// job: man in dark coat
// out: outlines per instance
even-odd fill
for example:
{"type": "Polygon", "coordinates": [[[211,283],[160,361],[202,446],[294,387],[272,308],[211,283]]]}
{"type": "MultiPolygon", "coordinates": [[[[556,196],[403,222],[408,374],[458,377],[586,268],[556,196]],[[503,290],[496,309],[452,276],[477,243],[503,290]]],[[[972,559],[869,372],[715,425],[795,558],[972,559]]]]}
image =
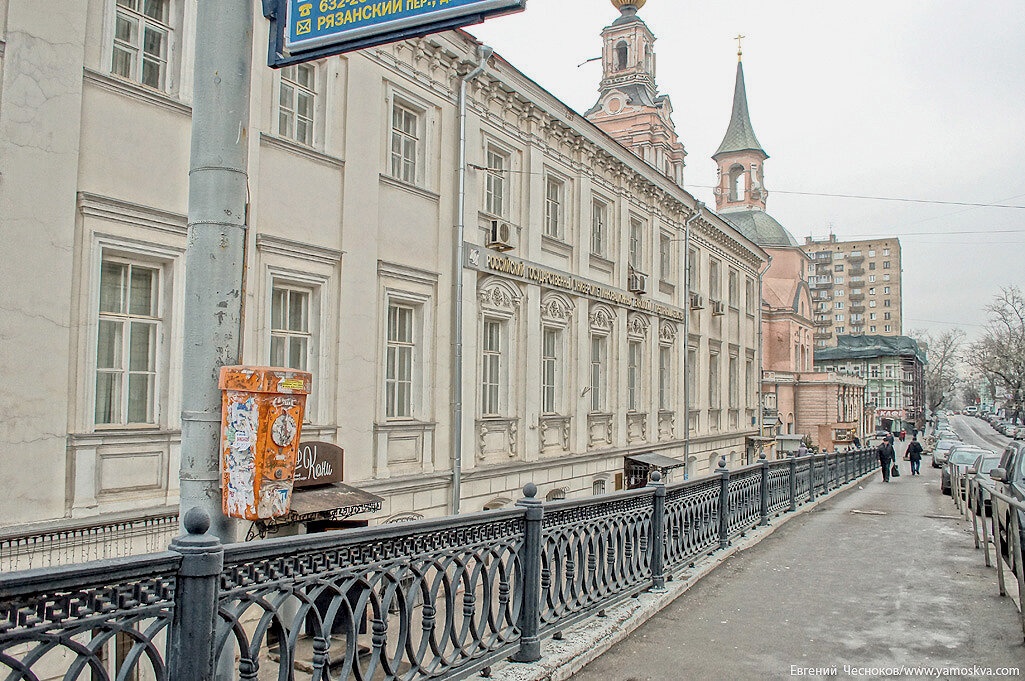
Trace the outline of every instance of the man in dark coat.
{"type": "Polygon", "coordinates": [[[891,437],[887,436],[877,448],[877,452],[882,472],[883,482],[889,482],[891,473],[890,469],[895,457],[895,452],[891,441],[891,437]]]}
{"type": "Polygon", "coordinates": [[[920,469],[923,449],[921,445],[917,440],[917,436],[913,435],[912,440],[909,444],[907,450],[911,464],[911,475],[920,475],[920,469]]]}

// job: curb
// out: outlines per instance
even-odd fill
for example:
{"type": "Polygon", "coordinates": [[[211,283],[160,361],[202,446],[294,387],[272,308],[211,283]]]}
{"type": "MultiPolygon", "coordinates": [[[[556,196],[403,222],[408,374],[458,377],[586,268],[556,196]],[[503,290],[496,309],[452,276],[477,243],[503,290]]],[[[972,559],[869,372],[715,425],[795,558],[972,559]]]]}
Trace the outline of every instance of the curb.
{"type": "Polygon", "coordinates": [[[815,509],[822,503],[854,490],[856,485],[872,477],[878,470],[874,468],[869,472],[847,484],[800,506],[794,513],[786,512],[771,519],[769,525],[756,527],[737,539],[726,549],[697,559],[692,566],[672,572],[672,579],[661,592],[649,590],[606,611],[605,617],[594,617],[564,632],[561,640],[546,638],[541,659],[528,664],[503,661],[494,665],[488,678],[498,681],[564,681],[629,635],[735,554],[753,547],[792,519],[815,509]]]}

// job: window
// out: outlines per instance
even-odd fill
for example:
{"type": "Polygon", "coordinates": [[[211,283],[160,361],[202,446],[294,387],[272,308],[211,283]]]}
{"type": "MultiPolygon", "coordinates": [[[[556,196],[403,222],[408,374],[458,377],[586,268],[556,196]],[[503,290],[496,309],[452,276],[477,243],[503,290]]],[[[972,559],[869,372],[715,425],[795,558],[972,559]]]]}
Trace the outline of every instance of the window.
{"type": "Polygon", "coordinates": [[[839,297],[843,297],[845,293],[844,289],[836,289],[835,291],[835,295],[839,297]]]}
{"type": "Polygon", "coordinates": [[[629,265],[636,270],[640,270],[643,253],[643,223],[639,220],[632,218],[630,222],[629,247],[629,265]]]}
{"type": "Polygon", "coordinates": [[[595,479],[592,484],[592,495],[600,495],[605,493],[606,489],[606,481],[603,479],[595,479]]]}
{"type": "Polygon", "coordinates": [[[591,252],[597,255],[604,256],[606,253],[608,204],[602,201],[594,201],[592,205],[591,248],[591,252]]]}
{"type": "Polygon", "coordinates": [[[155,424],[157,419],[156,407],[157,345],[161,332],[161,322],[159,310],[159,270],[128,262],[104,259],[101,266],[97,350],[95,406],[95,423],[101,425],[155,424]]]}
{"type": "Polygon", "coordinates": [[[665,281],[670,281],[672,274],[671,243],[671,237],[664,233],[660,234],[659,251],[660,278],[665,281]]]}
{"type": "Polygon", "coordinates": [[[278,134],[308,146],[313,146],[313,124],[315,100],[315,67],[309,63],[282,68],[280,75],[278,119],[278,134]]]}
{"type": "Polygon", "coordinates": [[[884,320],[890,320],[891,318],[891,313],[889,312],[884,312],[884,320]]]}
{"type": "Polygon", "coordinates": [[[716,353],[710,353],[709,360],[709,405],[711,409],[719,409],[721,405],[720,396],[720,387],[719,355],[716,353]]]}
{"type": "Polygon", "coordinates": [[[890,281],[890,274],[884,274],[883,277],[883,281],[887,282],[890,281]]]}
{"type": "Polygon", "coordinates": [[[835,333],[840,334],[844,334],[846,329],[842,326],[838,326],[836,327],[835,328],[835,333]]]}
{"type": "Polygon", "coordinates": [[[852,288],[851,290],[851,294],[853,295],[860,294],[862,293],[862,289],[858,288],[852,288]]]}
{"type": "Polygon", "coordinates": [[[892,331],[892,329],[891,325],[885,325],[884,331],[888,333],[892,331]]]}
{"type": "Polygon", "coordinates": [[[752,277],[747,277],[745,284],[745,305],[746,313],[753,316],[755,309],[755,300],[754,283],[752,277]]]}
{"type": "Polygon", "coordinates": [[[835,321],[840,322],[844,321],[844,314],[836,314],[835,317],[835,321]]]}
{"type": "Polygon", "coordinates": [[[688,291],[697,291],[699,286],[700,276],[700,261],[698,251],[690,248],[688,256],[688,291]]]}
{"type": "Polygon", "coordinates": [[[869,279],[868,277],[870,283],[874,283],[876,280],[876,276],[874,275],[869,275],[869,279]]]}
{"type": "Polygon", "coordinates": [[[605,407],[605,392],[607,383],[606,375],[607,340],[606,336],[592,335],[591,340],[591,354],[590,361],[591,365],[590,380],[591,412],[597,412],[603,411],[605,407]]]}
{"type": "Polygon", "coordinates": [[[637,341],[630,341],[628,344],[628,361],[627,374],[628,396],[628,410],[633,411],[638,411],[642,401],[640,396],[642,379],[641,375],[642,365],[642,344],[637,341]]]}
{"type": "Polygon", "coordinates": [[[867,264],[869,265],[868,269],[871,270],[875,270],[876,268],[876,263],[871,261],[867,264]]]}
{"type": "Polygon", "coordinates": [[[891,305],[891,300],[889,299],[884,299],[883,302],[883,307],[890,307],[891,305]]]}
{"type": "Polygon", "coordinates": [[[755,381],[754,360],[749,358],[746,362],[745,373],[745,377],[746,393],[749,405],[753,405],[756,401],[757,391],[755,381]]]}
{"type": "Polygon", "coordinates": [[[870,331],[871,333],[875,333],[877,329],[876,325],[871,325],[870,327],[870,331]]]}
{"type": "Polygon", "coordinates": [[[419,117],[418,113],[400,104],[395,103],[392,110],[391,153],[391,173],[392,177],[411,183],[415,183],[417,178],[417,149],[419,141],[419,117]]]}
{"type": "Polygon", "coordinates": [[[869,319],[872,320],[876,320],[876,312],[875,314],[874,312],[869,314],[869,319]]]}
{"type": "Polygon", "coordinates": [[[709,297],[713,300],[720,301],[721,287],[720,262],[714,259],[710,259],[709,266],[709,297]]]}
{"type": "Polygon", "coordinates": [[[616,70],[621,71],[627,69],[628,59],[628,47],[626,41],[620,41],[615,48],[616,60],[616,70]]]}
{"type": "Polygon", "coordinates": [[[309,367],[311,336],[309,325],[310,292],[282,286],[275,286],[272,291],[271,312],[271,325],[270,362],[272,366],[286,367],[306,371],[309,367]]]}
{"type": "Polygon", "coordinates": [[[888,248],[884,249],[883,250],[883,255],[885,256],[889,256],[890,254],[890,249],[888,248]]]}
{"type": "Polygon", "coordinates": [[[487,416],[496,416],[500,414],[501,363],[502,331],[502,323],[496,320],[485,320],[483,327],[482,358],[482,415],[487,416]]]}
{"type": "Polygon", "coordinates": [[[739,273],[735,270],[731,268],[728,271],[728,303],[731,308],[739,308],[739,273]]]}
{"type": "Polygon", "coordinates": [[[876,253],[876,251],[874,250],[869,250],[868,252],[868,256],[871,257],[875,257],[876,253]]]}
{"type": "Polygon", "coordinates": [[[838,276],[834,277],[834,283],[837,284],[843,284],[844,282],[844,277],[842,276],[838,276]]]}
{"type": "Polygon", "coordinates": [[[687,410],[691,408],[694,402],[693,398],[696,392],[698,361],[697,356],[697,350],[694,348],[687,348],[687,363],[686,367],[687,387],[685,398],[687,410]]]}
{"type": "Polygon", "coordinates": [[[555,414],[558,410],[557,397],[558,393],[557,386],[557,380],[560,338],[560,333],[558,329],[547,327],[543,329],[542,348],[542,413],[547,414],[555,414]]]}
{"type": "Polygon", "coordinates": [[[412,399],[414,348],[413,326],[414,322],[414,309],[408,306],[391,304],[388,309],[388,317],[385,384],[386,388],[386,416],[390,418],[408,418],[412,416],[412,399]]]}
{"type": "Polygon", "coordinates": [[[547,177],[546,182],[545,219],[544,234],[555,239],[561,238],[562,208],[564,183],[552,177],[547,177]]]}
{"type": "Polygon", "coordinates": [[[871,295],[875,295],[876,291],[875,287],[870,287],[868,292],[870,296],[871,295]]]}
{"type": "Polygon", "coordinates": [[[672,409],[672,348],[668,346],[661,346],[659,350],[659,409],[664,411],[672,409]]]}
{"type": "Polygon", "coordinates": [[[834,267],[834,271],[839,272],[845,271],[844,270],[844,265],[842,264],[835,264],[834,267]]]}
{"type": "Polygon", "coordinates": [[[111,68],[111,73],[161,91],[166,89],[169,48],[172,32],[169,22],[170,0],[117,0],[111,68]]]}
{"type": "Polygon", "coordinates": [[[883,261],[882,265],[883,267],[883,269],[889,269],[890,267],[890,261],[883,261]]]}
{"type": "Polygon", "coordinates": [[[844,307],[844,302],[842,301],[836,301],[835,304],[835,309],[843,309],[844,307]]]}
{"type": "Polygon", "coordinates": [[[487,172],[485,184],[485,211],[494,215],[504,216],[506,209],[506,183],[505,172],[507,168],[508,158],[497,150],[490,147],[487,152],[487,172]]]}
{"type": "Polygon", "coordinates": [[[730,356],[728,362],[729,394],[729,409],[737,409],[739,406],[739,359],[735,356],[730,356]]]}
{"type": "Polygon", "coordinates": [[[890,292],[890,288],[889,286],[885,286],[884,288],[883,286],[883,293],[885,294],[889,294],[890,292]]]}

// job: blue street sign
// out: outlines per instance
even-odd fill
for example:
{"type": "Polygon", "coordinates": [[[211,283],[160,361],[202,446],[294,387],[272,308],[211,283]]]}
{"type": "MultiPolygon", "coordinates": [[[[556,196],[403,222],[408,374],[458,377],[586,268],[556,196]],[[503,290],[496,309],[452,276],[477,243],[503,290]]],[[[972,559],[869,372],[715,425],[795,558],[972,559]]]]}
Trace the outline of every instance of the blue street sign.
{"type": "Polygon", "coordinates": [[[264,0],[265,14],[272,22],[269,65],[278,67],[349,51],[479,23],[492,16],[524,10],[527,0],[264,0]]]}

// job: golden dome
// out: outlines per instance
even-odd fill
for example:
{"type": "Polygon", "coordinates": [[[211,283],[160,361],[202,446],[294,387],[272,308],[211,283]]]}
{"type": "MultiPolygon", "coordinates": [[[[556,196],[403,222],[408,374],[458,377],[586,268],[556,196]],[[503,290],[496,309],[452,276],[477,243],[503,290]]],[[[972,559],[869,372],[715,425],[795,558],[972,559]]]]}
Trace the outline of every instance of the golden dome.
{"type": "Polygon", "coordinates": [[[618,9],[622,10],[623,7],[632,5],[638,10],[642,8],[646,2],[646,0],[611,0],[613,6],[618,9]]]}

